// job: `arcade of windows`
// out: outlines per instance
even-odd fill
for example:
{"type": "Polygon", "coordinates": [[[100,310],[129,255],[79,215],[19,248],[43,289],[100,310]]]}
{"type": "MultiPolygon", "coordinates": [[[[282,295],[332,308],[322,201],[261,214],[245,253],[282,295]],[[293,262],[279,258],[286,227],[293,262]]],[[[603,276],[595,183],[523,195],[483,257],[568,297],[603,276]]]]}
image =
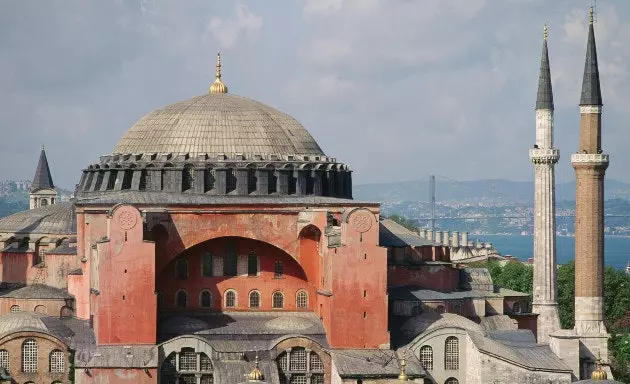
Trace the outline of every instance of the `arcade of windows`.
{"type": "MultiPolygon", "coordinates": [[[[200,290],[198,302],[200,308],[213,308],[213,296],[211,291],[207,289],[200,290]]],[[[227,289],[224,294],[224,300],[223,304],[224,308],[236,308],[238,304],[238,295],[236,291],[232,289],[227,289]]],[[[259,309],[262,305],[262,294],[257,290],[251,290],[248,296],[248,307],[251,309],[259,309]]],[[[175,306],[178,308],[189,308],[189,297],[186,290],[181,289],[175,293],[175,306]]],[[[296,292],[295,301],[296,309],[308,309],[308,295],[306,291],[302,289],[296,292]]],[[[279,291],[275,291],[272,295],[271,300],[271,305],[273,309],[285,309],[285,296],[283,292],[279,291]]]]}
{"type": "MultiPolygon", "coordinates": [[[[453,336],[451,336],[446,339],[445,344],[444,366],[445,370],[459,370],[459,342],[457,338],[453,336]]],[[[421,364],[424,369],[430,371],[434,369],[434,361],[433,350],[431,346],[425,345],[420,348],[419,353],[419,359],[421,364]]],[[[457,380],[452,378],[446,381],[446,384],[457,384],[457,380]],[[454,381],[448,381],[450,380],[456,380],[454,381]]]]}
{"type": "Polygon", "coordinates": [[[198,384],[197,378],[200,378],[200,384],[213,384],[213,365],[211,360],[204,352],[196,352],[194,348],[183,348],[178,352],[174,352],[169,355],[164,362],[161,369],[161,382],[168,384],[198,384]]]}
{"type": "Polygon", "coordinates": [[[318,354],[310,350],[300,347],[295,347],[279,354],[276,360],[281,384],[324,384],[324,366],[318,354]]]}
{"type": "MultiPolygon", "coordinates": [[[[38,373],[38,347],[36,339],[28,338],[22,343],[21,352],[20,368],[22,373],[38,373]]],[[[66,373],[66,357],[63,351],[55,349],[49,353],[49,372],[54,373],[66,373]]],[[[4,349],[0,349],[0,368],[4,368],[6,371],[10,371],[10,355],[8,350],[4,349]]]]}
{"type": "MultiPolygon", "coordinates": [[[[235,244],[229,243],[223,257],[217,256],[209,252],[204,253],[201,258],[201,277],[211,277],[234,276],[245,275],[251,277],[260,276],[259,257],[252,250],[247,256],[246,260],[241,261],[236,250],[235,244]],[[214,267],[222,264],[222,271],[214,267]],[[215,260],[220,257],[222,260],[215,260]]],[[[187,260],[181,259],[175,261],[174,268],[174,278],[177,280],[187,280],[189,277],[189,264],[187,260]]],[[[281,261],[277,261],[274,265],[274,278],[282,278],[284,273],[283,265],[281,261]]]]}

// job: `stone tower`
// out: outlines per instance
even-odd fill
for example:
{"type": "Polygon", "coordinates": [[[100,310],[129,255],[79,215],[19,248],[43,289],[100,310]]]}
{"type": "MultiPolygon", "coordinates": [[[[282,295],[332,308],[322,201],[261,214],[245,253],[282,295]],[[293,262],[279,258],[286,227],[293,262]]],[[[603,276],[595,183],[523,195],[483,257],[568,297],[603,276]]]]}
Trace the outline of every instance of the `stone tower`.
{"type": "Polygon", "coordinates": [[[595,360],[600,356],[604,363],[608,363],[607,346],[608,335],[604,323],[603,298],[604,260],[604,176],[609,163],[609,156],[602,153],[601,136],[601,122],[602,104],[593,21],[593,11],[591,7],[587,48],[580,105],[580,135],[578,152],[571,156],[571,162],[576,174],[575,244],[575,330],[581,341],[581,358],[590,361],[591,366],[584,367],[583,375],[586,376],[594,367],[595,360]]]}
{"type": "Polygon", "coordinates": [[[529,157],[534,165],[535,190],[534,207],[534,283],[533,312],[538,314],[537,325],[537,336],[538,342],[545,343],[549,342],[549,334],[560,328],[557,299],[556,241],[555,234],[556,225],[555,214],[555,165],[560,158],[559,150],[553,147],[553,118],[554,108],[547,42],[547,29],[545,25],[536,106],[536,137],[534,149],[530,149],[529,157]]]}
{"type": "Polygon", "coordinates": [[[43,145],[33,181],[29,190],[30,205],[30,209],[44,206],[54,204],[57,202],[57,192],[54,186],[51,175],[44,147],[43,145]]]}

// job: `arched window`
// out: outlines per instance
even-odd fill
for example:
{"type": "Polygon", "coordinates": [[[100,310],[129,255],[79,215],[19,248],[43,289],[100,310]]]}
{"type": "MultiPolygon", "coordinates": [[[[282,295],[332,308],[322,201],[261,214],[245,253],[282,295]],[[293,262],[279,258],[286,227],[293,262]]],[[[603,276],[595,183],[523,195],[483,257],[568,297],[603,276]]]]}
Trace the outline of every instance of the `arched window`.
{"type": "Polygon", "coordinates": [[[257,291],[251,291],[249,295],[249,307],[252,308],[256,309],[260,307],[260,293],[257,291]]]}
{"type": "Polygon", "coordinates": [[[225,307],[228,308],[233,308],[237,306],[237,296],[235,291],[233,290],[227,290],[225,294],[225,307]]]}
{"type": "Polygon", "coordinates": [[[186,280],[188,277],[188,264],[186,260],[177,260],[175,265],[176,273],[176,279],[181,280],[186,280]]]}
{"type": "Polygon", "coordinates": [[[441,314],[445,313],[445,306],[443,305],[438,305],[436,308],[436,312],[439,314],[441,314]]]}
{"type": "Polygon", "coordinates": [[[37,342],[33,339],[26,339],[22,345],[22,356],[21,358],[22,372],[27,373],[37,373],[37,353],[38,355],[37,342]]]}
{"type": "Polygon", "coordinates": [[[236,189],[237,179],[234,169],[231,168],[226,170],[226,193],[228,194],[236,189]]]}
{"type": "Polygon", "coordinates": [[[196,384],[199,376],[201,384],[213,384],[213,364],[209,357],[204,352],[196,352],[195,349],[185,347],[180,350],[179,354],[179,363],[177,360],[177,352],[172,352],[163,362],[161,368],[161,382],[172,384],[177,383],[192,384],[196,384]]]}
{"type": "Polygon", "coordinates": [[[200,370],[203,372],[212,371],[213,367],[212,363],[210,359],[204,352],[200,353],[200,370]]]}
{"type": "Polygon", "coordinates": [[[305,290],[301,290],[297,292],[296,297],[296,307],[299,309],[306,309],[308,306],[308,296],[306,291],[305,290]]]}
{"type": "Polygon", "coordinates": [[[268,166],[268,193],[271,194],[277,193],[277,189],[278,179],[277,174],[273,166],[268,166]]]}
{"type": "Polygon", "coordinates": [[[257,182],[256,169],[254,168],[248,168],[247,171],[247,182],[248,194],[250,194],[256,191],[257,187],[257,182]]]}
{"type": "Polygon", "coordinates": [[[41,207],[49,205],[48,204],[47,199],[43,199],[43,197],[40,201],[40,205],[41,207]]]}
{"type": "Polygon", "coordinates": [[[34,308],[34,312],[42,314],[46,314],[47,312],[47,308],[43,305],[38,305],[34,308]]]}
{"type": "Polygon", "coordinates": [[[459,381],[455,378],[448,378],[445,382],[445,384],[459,384],[459,381]]]}
{"type": "Polygon", "coordinates": [[[282,309],[284,306],[284,298],[282,292],[277,291],[273,293],[272,300],[272,307],[275,309],[282,309]]]}
{"type": "Polygon", "coordinates": [[[512,312],[516,314],[521,313],[521,305],[518,301],[514,303],[512,308],[512,312]]]}
{"type": "Polygon", "coordinates": [[[179,370],[182,371],[193,371],[193,372],[197,370],[196,366],[197,362],[197,355],[193,348],[182,348],[182,349],[179,355],[179,370]]]}
{"type": "Polygon", "coordinates": [[[193,189],[194,187],[194,175],[195,171],[193,165],[187,164],[184,167],[182,177],[182,191],[188,191],[193,189]]]}
{"type": "Polygon", "coordinates": [[[276,362],[278,369],[281,383],[290,383],[307,384],[309,375],[311,377],[310,384],[324,384],[324,366],[318,354],[312,351],[308,351],[301,347],[295,347],[288,351],[283,352],[277,357],[276,362]],[[290,382],[288,379],[290,376],[290,382]]]}
{"type": "Polygon", "coordinates": [[[432,370],[433,368],[433,351],[431,346],[423,346],[420,350],[420,360],[421,364],[425,370],[432,370]]]}
{"type": "Polygon", "coordinates": [[[202,259],[202,276],[205,277],[212,277],[212,266],[213,268],[212,261],[212,254],[208,252],[207,252],[203,254],[202,259]]]}
{"type": "Polygon", "coordinates": [[[276,278],[278,279],[283,277],[283,263],[280,261],[276,261],[274,265],[274,278],[276,278]]]}
{"type": "Polygon", "coordinates": [[[459,351],[458,338],[451,336],[446,339],[445,344],[445,370],[459,370],[459,351]]]}
{"type": "Polygon", "coordinates": [[[179,308],[186,308],[188,305],[188,295],[186,291],[182,290],[181,290],[177,292],[176,297],[176,306],[179,308]]]}
{"type": "Polygon", "coordinates": [[[4,368],[8,371],[10,371],[10,364],[9,353],[8,351],[4,349],[0,349],[0,368],[4,368]]]}
{"type": "Polygon", "coordinates": [[[20,306],[18,305],[14,305],[10,307],[10,312],[14,313],[16,312],[20,312],[21,310],[20,306]]]}
{"type": "Polygon", "coordinates": [[[65,372],[65,356],[63,352],[59,350],[53,350],[50,354],[50,372],[55,373],[61,373],[65,372]]]}
{"type": "Polygon", "coordinates": [[[211,292],[207,290],[203,290],[200,294],[200,300],[199,298],[200,303],[200,307],[207,308],[211,308],[212,306],[212,296],[211,292]]]}

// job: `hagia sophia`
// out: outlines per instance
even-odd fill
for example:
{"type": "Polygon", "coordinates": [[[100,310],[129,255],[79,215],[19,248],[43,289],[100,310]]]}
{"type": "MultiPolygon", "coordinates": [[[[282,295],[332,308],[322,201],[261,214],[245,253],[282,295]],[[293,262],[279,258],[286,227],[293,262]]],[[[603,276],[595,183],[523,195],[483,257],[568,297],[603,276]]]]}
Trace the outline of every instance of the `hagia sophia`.
{"type": "Polygon", "coordinates": [[[614,383],[609,366],[608,334],[603,323],[603,181],[609,158],[601,149],[602,100],[591,9],[580,109],[581,117],[579,149],[571,157],[577,180],[575,329],[561,329],[558,317],[555,236],[554,167],[561,155],[553,145],[553,99],[546,31],[544,36],[536,108],[536,141],[529,153],[535,172],[534,296],[495,286],[487,269],[468,267],[450,258],[468,240],[454,233],[450,247],[380,216],[380,203],[353,200],[351,168],[322,150],[311,134],[291,116],[254,100],[231,94],[222,78],[221,56],[217,56],[216,77],[207,93],[150,112],[130,128],[110,152],[83,168],[72,201],[60,202],[43,147],[30,190],[30,209],[0,220],[0,383],[100,383],[223,384],[254,383],[314,384],[376,384],[406,381],[425,384],[614,383]]]}

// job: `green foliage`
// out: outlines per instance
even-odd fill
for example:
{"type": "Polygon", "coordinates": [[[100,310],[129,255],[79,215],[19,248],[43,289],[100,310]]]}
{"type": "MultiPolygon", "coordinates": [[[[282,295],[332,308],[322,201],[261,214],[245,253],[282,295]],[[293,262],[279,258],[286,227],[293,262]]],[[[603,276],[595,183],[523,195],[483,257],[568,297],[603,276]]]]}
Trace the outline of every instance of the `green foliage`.
{"type": "Polygon", "coordinates": [[[630,332],[627,330],[623,331],[611,330],[611,337],[609,340],[609,350],[611,354],[612,360],[611,368],[616,381],[630,383],[630,332]]]}
{"type": "Polygon", "coordinates": [[[569,329],[574,327],[574,302],[575,286],[574,282],[575,270],[575,266],[572,260],[571,262],[558,267],[557,279],[558,281],[558,300],[560,324],[563,329],[569,329]]]}
{"type": "Polygon", "coordinates": [[[418,225],[417,221],[409,219],[405,217],[397,215],[393,215],[388,218],[391,220],[414,232],[418,229],[418,225]]]}
{"type": "Polygon", "coordinates": [[[500,287],[509,289],[524,293],[528,293],[531,295],[532,291],[533,277],[533,270],[532,266],[516,261],[509,261],[504,265],[497,281],[493,282],[500,287]]]}

